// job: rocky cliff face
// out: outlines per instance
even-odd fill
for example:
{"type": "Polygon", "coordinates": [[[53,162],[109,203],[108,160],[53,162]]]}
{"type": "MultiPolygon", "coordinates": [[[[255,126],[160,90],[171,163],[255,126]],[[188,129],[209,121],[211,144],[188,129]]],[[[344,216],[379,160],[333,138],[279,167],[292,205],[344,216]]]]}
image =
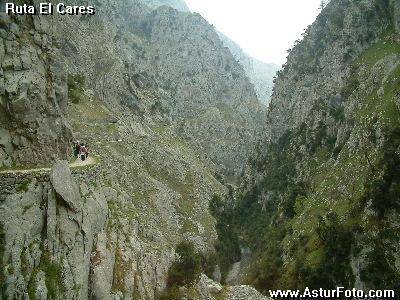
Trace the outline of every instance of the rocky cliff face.
{"type": "Polygon", "coordinates": [[[265,63],[254,58],[245,53],[236,43],[229,38],[223,34],[219,32],[220,38],[226,47],[228,47],[231,52],[234,56],[237,61],[242,65],[247,75],[254,87],[256,91],[259,101],[263,104],[268,106],[270,102],[273,88],[273,81],[277,71],[279,70],[279,66],[271,63],[265,63]]]}
{"type": "Polygon", "coordinates": [[[257,154],[249,162],[241,193],[237,197],[233,218],[239,225],[237,231],[252,249],[254,262],[248,280],[262,291],[279,288],[332,288],[336,286],[354,287],[366,290],[380,288],[399,290],[400,267],[398,223],[399,209],[400,116],[399,95],[399,1],[362,1],[332,0],[308,29],[303,40],[293,48],[283,69],[278,75],[267,119],[266,136],[257,148],[257,154]]]}
{"type": "MultiPolygon", "coordinates": [[[[263,104],[268,106],[271,97],[273,84],[273,79],[279,69],[279,66],[262,62],[250,56],[243,51],[238,44],[237,44],[229,38],[220,32],[216,32],[226,48],[227,46],[230,51],[238,62],[243,67],[246,74],[250,81],[253,85],[259,101],[263,104]]],[[[169,6],[175,9],[188,12],[189,10],[185,3],[177,3],[173,1],[164,0],[162,1],[142,1],[151,7],[156,8],[163,5],[169,6]]]]}
{"type": "Polygon", "coordinates": [[[156,75],[153,79],[153,85],[163,89],[164,95],[160,102],[160,110],[169,111],[172,124],[183,138],[190,140],[195,147],[201,147],[210,158],[224,169],[225,173],[239,174],[246,154],[250,148],[242,144],[240,140],[252,140],[256,133],[262,118],[263,112],[252,87],[242,68],[233,58],[230,52],[224,48],[213,28],[199,15],[179,14],[174,10],[166,7],[161,7],[151,13],[146,23],[147,37],[151,44],[151,54],[144,63],[132,60],[130,67],[138,73],[143,74],[152,74],[157,69],[156,75]]]}
{"type": "Polygon", "coordinates": [[[66,76],[66,71],[63,65],[59,64],[58,59],[60,55],[58,48],[53,46],[49,25],[38,17],[31,18],[29,22],[23,19],[17,23],[10,16],[2,15],[1,26],[0,57],[1,63],[0,76],[0,168],[19,165],[42,164],[57,158],[65,158],[68,142],[72,135],[66,119],[68,96],[66,76]]]}
{"type": "MultiPolygon", "coordinates": [[[[3,164],[0,175],[1,263],[0,279],[2,298],[75,299],[97,298],[102,299],[154,299],[166,286],[168,270],[177,257],[174,249],[179,242],[188,241],[206,257],[213,252],[216,238],[215,221],[208,210],[208,203],[213,195],[223,195],[227,190],[215,177],[215,173],[237,174],[241,171],[263,114],[252,86],[238,63],[220,41],[211,26],[199,16],[165,7],[153,10],[139,1],[96,1],[97,16],[8,17],[1,13],[1,42],[6,53],[0,57],[4,82],[1,98],[0,153],[3,164]],[[49,169],[57,159],[70,159],[67,146],[72,137],[89,142],[96,165],[69,169],[67,162],[59,162],[49,169]]],[[[203,291],[197,292],[199,300],[203,291]]]]}

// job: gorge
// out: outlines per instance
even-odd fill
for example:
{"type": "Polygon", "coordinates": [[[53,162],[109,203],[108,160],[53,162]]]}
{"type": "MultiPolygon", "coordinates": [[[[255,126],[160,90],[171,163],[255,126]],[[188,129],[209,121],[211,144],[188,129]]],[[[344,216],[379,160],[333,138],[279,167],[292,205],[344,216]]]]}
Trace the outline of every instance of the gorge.
{"type": "MultiPolygon", "coordinates": [[[[96,15],[16,16],[0,12],[0,299],[270,299],[269,290],[333,289],[338,286],[363,290],[390,289],[400,294],[400,244],[399,237],[400,181],[400,0],[331,0],[292,49],[282,69],[256,61],[220,33],[199,14],[191,12],[183,0],[92,0],[84,4],[96,6],[96,15]],[[75,139],[90,144],[90,163],[76,164],[71,156],[71,145],[75,139]]],[[[80,1],[65,1],[67,5],[79,5],[80,1]]]]}

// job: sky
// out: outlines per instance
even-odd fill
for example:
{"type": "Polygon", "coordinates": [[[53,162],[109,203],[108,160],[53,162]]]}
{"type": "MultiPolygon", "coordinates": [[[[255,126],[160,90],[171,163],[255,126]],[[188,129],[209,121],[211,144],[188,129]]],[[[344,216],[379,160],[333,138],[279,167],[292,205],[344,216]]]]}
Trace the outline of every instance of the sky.
{"type": "Polygon", "coordinates": [[[232,39],[246,52],[252,56],[262,61],[269,63],[274,63],[281,65],[286,62],[287,50],[291,48],[297,39],[301,39],[301,35],[306,27],[312,24],[319,12],[320,0],[215,0],[185,0],[191,11],[199,13],[220,31],[232,39]]]}

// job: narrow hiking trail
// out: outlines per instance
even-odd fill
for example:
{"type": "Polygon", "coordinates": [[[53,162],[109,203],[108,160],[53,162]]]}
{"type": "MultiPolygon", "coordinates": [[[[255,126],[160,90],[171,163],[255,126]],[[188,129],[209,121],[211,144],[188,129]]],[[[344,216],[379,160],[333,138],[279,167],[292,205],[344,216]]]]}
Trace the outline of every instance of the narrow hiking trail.
{"type": "MultiPolygon", "coordinates": [[[[0,174],[10,174],[14,173],[19,174],[26,174],[31,173],[44,172],[51,171],[51,167],[39,167],[39,168],[19,169],[9,169],[0,171],[0,174]]],[[[79,158],[74,161],[75,162],[69,163],[70,168],[75,168],[88,166],[96,164],[97,162],[95,158],[91,156],[90,156],[84,161],[80,160],[79,158]]]]}
{"type": "Polygon", "coordinates": [[[73,162],[69,164],[71,168],[81,167],[88,166],[96,164],[96,161],[94,157],[93,156],[89,156],[85,161],[80,160],[79,158],[77,159],[73,162]]]}

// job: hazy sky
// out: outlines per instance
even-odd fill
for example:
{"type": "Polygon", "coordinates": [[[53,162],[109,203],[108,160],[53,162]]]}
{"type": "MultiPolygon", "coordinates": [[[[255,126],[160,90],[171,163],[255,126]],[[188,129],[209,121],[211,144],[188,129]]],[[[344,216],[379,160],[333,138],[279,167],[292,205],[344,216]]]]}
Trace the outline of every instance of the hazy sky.
{"type": "Polygon", "coordinates": [[[266,62],[272,62],[278,64],[283,64],[286,60],[287,50],[293,46],[295,40],[301,38],[301,34],[307,26],[311,24],[315,19],[319,12],[319,6],[322,0],[208,0],[185,0],[191,10],[199,13],[220,31],[225,34],[240,45],[242,49],[252,56],[266,62]]]}

